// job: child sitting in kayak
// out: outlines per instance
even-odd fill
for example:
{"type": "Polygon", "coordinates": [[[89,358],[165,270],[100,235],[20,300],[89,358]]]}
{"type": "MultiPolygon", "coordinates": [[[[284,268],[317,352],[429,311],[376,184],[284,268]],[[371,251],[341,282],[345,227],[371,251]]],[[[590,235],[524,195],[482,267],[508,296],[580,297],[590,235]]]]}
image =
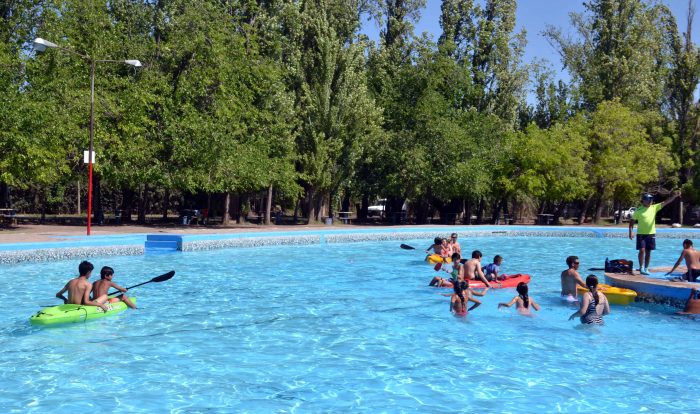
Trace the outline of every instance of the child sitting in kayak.
{"type": "Polygon", "coordinates": [[[488,281],[494,281],[499,279],[500,266],[502,263],[503,259],[500,255],[496,255],[493,260],[493,262],[487,265],[482,268],[484,275],[488,281]]]}
{"type": "Polygon", "coordinates": [[[517,293],[518,291],[518,296],[515,296],[510,302],[506,303],[499,303],[498,306],[499,309],[503,307],[509,307],[516,303],[516,308],[520,314],[527,315],[531,315],[531,308],[533,308],[537,311],[541,310],[539,306],[528,294],[528,285],[524,282],[520,282],[516,288],[517,293]]]}
{"type": "Polygon", "coordinates": [[[63,300],[65,304],[70,304],[96,306],[100,307],[105,311],[109,310],[107,306],[102,303],[94,301],[90,299],[90,293],[93,287],[92,283],[88,281],[94,268],[93,264],[87,261],[84,261],[79,264],[79,276],[71,280],[65,285],[63,289],[56,293],[56,297],[63,300]],[[68,291],[68,299],[63,295],[68,291]]]}
{"type": "Polygon", "coordinates": [[[104,266],[100,273],[101,279],[93,284],[92,290],[94,301],[98,303],[104,303],[108,302],[113,303],[123,301],[128,306],[133,309],[137,309],[135,305],[125,294],[128,289],[122,287],[113,282],[112,279],[115,271],[110,267],[104,266]],[[108,289],[113,288],[119,290],[122,294],[112,298],[108,298],[108,289]]]}
{"type": "Polygon", "coordinates": [[[463,270],[463,265],[460,259],[461,257],[459,253],[453,253],[451,257],[452,263],[452,270],[450,273],[450,278],[444,278],[439,276],[435,276],[430,282],[429,286],[444,287],[453,287],[453,283],[461,276],[462,279],[464,279],[463,270]]]}
{"type": "Polygon", "coordinates": [[[430,250],[433,250],[434,254],[440,256],[444,261],[451,256],[451,249],[446,239],[440,238],[441,237],[436,237],[433,244],[425,250],[425,254],[430,254],[430,250]]]}

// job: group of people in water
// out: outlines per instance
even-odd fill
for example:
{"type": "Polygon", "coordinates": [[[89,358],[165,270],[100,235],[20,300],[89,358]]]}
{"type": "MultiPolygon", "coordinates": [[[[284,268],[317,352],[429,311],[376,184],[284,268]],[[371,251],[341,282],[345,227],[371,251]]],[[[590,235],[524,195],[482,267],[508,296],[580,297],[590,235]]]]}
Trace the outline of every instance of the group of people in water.
{"type": "Polygon", "coordinates": [[[79,276],[67,282],[63,289],[56,293],[56,297],[63,300],[65,304],[87,305],[100,307],[105,312],[111,310],[111,303],[122,301],[132,309],[136,308],[135,304],[126,296],[127,289],[118,285],[113,281],[114,271],[111,267],[105,266],[100,270],[100,279],[93,284],[89,280],[94,269],[94,265],[87,261],[83,261],[78,265],[79,276]],[[108,292],[111,287],[122,293],[112,298],[108,292]],[[68,297],[63,296],[67,293],[68,297]]]}
{"type": "MultiPolygon", "coordinates": [[[[482,252],[474,250],[471,255],[471,259],[462,259],[461,252],[461,247],[457,241],[458,237],[456,233],[452,233],[450,240],[435,237],[434,243],[425,252],[441,256],[444,262],[451,262],[452,266],[449,279],[438,276],[433,277],[429,285],[437,287],[449,287],[453,288],[453,293],[444,295],[450,297],[450,311],[456,315],[465,315],[483,303],[475,297],[483,297],[492,286],[490,282],[496,282],[504,280],[505,276],[499,275],[500,267],[503,261],[502,256],[496,255],[492,263],[481,267],[482,252]],[[470,288],[469,281],[482,281],[484,289],[476,290],[470,288]],[[469,308],[468,302],[473,302],[469,308]]],[[[570,316],[570,320],[578,316],[583,324],[603,324],[603,316],[608,314],[610,310],[607,298],[598,291],[598,278],[594,275],[589,275],[584,282],[578,272],[580,262],[577,256],[569,256],[566,260],[568,268],[561,273],[561,296],[564,301],[577,307],[577,311],[570,316]],[[579,302],[576,286],[583,286],[586,290],[579,302]]],[[[539,311],[541,306],[530,296],[527,283],[521,281],[516,287],[517,295],[508,302],[502,302],[498,304],[499,308],[515,306],[519,313],[525,315],[532,315],[532,309],[539,311]]]]}

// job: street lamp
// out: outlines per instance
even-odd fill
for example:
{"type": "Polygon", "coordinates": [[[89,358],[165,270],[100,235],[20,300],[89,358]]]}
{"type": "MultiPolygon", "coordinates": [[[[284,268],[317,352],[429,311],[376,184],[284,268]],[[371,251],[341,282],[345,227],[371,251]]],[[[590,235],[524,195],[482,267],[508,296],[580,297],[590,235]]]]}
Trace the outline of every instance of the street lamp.
{"type": "Polygon", "coordinates": [[[71,49],[65,48],[47,40],[40,38],[36,38],[33,42],[34,50],[38,52],[43,52],[48,48],[55,48],[71,54],[76,55],[89,62],[90,66],[90,83],[91,87],[90,104],[89,142],[89,148],[87,156],[89,169],[88,178],[88,195],[87,228],[87,236],[91,234],[92,195],[93,186],[92,183],[92,177],[94,157],[93,148],[94,126],[94,93],[95,67],[96,63],[100,63],[104,62],[125,64],[137,67],[143,66],[139,60],[117,60],[95,59],[88,55],[79,53],[71,49]]]}

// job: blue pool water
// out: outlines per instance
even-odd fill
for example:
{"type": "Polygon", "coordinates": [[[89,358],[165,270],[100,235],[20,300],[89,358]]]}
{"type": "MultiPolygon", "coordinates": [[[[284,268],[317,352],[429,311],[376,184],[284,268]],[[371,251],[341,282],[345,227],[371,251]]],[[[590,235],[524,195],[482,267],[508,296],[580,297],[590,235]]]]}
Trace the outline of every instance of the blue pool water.
{"type": "MultiPolygon", "coordinates": [[[[0,320],[0,403],[1,412],[54,413],[98,411],[199,413],[204,412],[448,412],[474,410],[485,412],[695,412],[700,401],[695,389],[700,365],[696,356],[700,325],[697,321],[672,315],[675,309],[657,305],[614,306],[603,328],[586,329],[567,319],[573,311],[558,301],[559,279],[566,255],[580,255],[583,269],[602,266],[603,258],[637,258],[631,241],[625,239],[480,237],[462,241],[465,252],[479,247],[488,261],[495,253],[505,256],[505,273],[531,273],[530,293],[543,308],[534,318],[519,317],[513,309],[497,310],[497,303],[510,300],[516,293],[509,289],[489,291],[482,306],[462,319],[449,315],[447,291],[425,286],[436,272],[421,261],[429,240],[401,241],[419,248],[413,251],[399,249],[400,241],[270,247],[131,257],[112,257],[93,260],[97,268],[108,264],[116,269],[115,282],[130,287],[174,268],[178,273],[169,282],[147,284],[132,290],[141,309],[86,323],[52,328],[30,327],[28,317],[43,305],[54,304],[53,295],[76,272],[78,261],[23,264],[0,267],[3,310],[0,320]]],[[[680,251],[680,240],[659,239],[652,265],[672,264],[680,251]]]]}

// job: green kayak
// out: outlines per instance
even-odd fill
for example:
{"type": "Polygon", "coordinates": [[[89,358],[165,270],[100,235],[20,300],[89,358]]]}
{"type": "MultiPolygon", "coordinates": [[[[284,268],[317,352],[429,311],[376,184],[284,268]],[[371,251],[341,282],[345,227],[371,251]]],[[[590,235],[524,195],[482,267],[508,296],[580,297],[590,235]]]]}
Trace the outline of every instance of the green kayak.
{"type": "MultiPolygon", "coordinates": [[[[112,308],[106,312],[99,307],[95,306],[87,306],[71,304],[66,304],[45,308],[30,317],[30,323],[34,325],[51,325],[60,324],[81,322],[113,315],[122,312],[128,308],[124,302],[121,301],[107,304],[112,308]]],[[[134,304],[136,303],[136,297],[129,297],[134,304]]]]}

